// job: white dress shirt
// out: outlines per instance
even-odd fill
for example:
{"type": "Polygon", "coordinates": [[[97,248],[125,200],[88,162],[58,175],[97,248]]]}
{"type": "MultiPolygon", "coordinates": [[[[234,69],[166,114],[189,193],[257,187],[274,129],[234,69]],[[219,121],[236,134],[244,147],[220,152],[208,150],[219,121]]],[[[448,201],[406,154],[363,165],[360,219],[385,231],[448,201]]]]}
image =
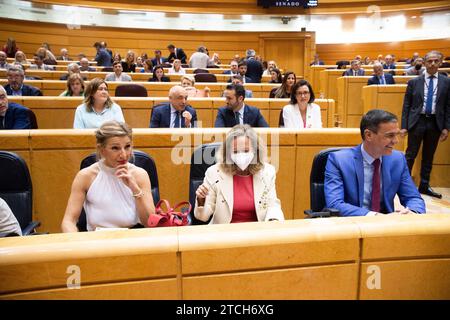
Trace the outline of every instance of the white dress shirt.
{"type": "MultiPolygon", "coordinates": [[[[432,75],[425,71],[425,75],[424,94],[424,101],[422,110],[422,114],[425,114],[426,105],[428,96],[428,89],[430,85],[430,80],[432,79],[428,78],[432,75]]],[[[431,114],[435,114],[436,104],[437,95],[438,77],[438,72],[436,72],[433,76],[434,76],[433,81],[433,91],[432,110],[431,114]]]]}

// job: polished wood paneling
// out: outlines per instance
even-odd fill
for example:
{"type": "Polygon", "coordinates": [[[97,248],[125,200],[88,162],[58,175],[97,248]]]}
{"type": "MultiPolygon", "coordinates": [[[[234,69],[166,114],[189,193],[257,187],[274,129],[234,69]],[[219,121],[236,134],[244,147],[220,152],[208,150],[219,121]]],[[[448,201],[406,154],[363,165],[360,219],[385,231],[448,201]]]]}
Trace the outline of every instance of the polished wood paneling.
{"type": "MultiPolygon", "coordinates": [[[[54,53],[58,54],[61,48],[67,48],[74,59],[79,53],[83,53],[91,59],[95,56],[96,51],[93,45],[96,41],[105,40],[111,50],[125,56],[128,50],[132,50],[139,54],[146,52],[149,57],[154,57],[154,49],[160,49],[163,56],[168,56],[167,45],[171,43],[184,50],[188,56],[195,52],[200,45],[206,46],[211,54],[215,52],[219,54],[221,61],[226,64],[237,54],[245,58],[245,51],[250,48],[256,49],[257,55],[261,55],[263,59],[287,62],[289,66],[308,65],[308,62],[303,60],[303,56],[289,56],[290,60],[286,61],[285,51],[273,51],[265,52],[263,39],[282,37],[287,42],[306,37],[312,42],[315,38],[312,32],[240,32],[236,38],[236,32],[226,31],[159,30],[153,29],[129,29],[106,27],[83,26],[79,29],[68,29],[66,25],[5,19],[0,19],[0,42],[4,43],[9,36],[16,39],[18,46],[30,59],[43,42],[49,43],[54,53]]],[[[297,46],[307,44],[298,42],[297,46]]],[[[278,63],[279,67],[284,68],[282,64],[278,63]]],[[[314,46],[308,43],[309,47],[314,46]]]]}
{"type": "Polygon", "coordinates": [[[232,299],[449,299],[450,273],[450,249],[448,245],[450,233],[450,221],[444,213],[420,215],[338,218],[200,226],[62,234],[0,239],[0,299],[176,299],[180,300],[209,299],[227,300],[232,299]],[[72,273],[66,267],[74,265],[80,267],[80,289],[68,289],[67,284],[72,273]],[[371,287],[374,269],[381,285],[376,288],[371,287]]]}
{"type": "Polygon", "coordinates": [[[357,264],[348,264],[346,265],[338,265],[318,267],[295,268],[283,270],[270,270],[257,272],[224,274],[207,276],[187,277],[183,279],[183,295],[187,300],[196,299],[242,300],[250,299],[252,300],[271,299],[292,300],[301,299],[306,299],[310,300],[317,299],[356,299],[357,296],[355,288],[357,285],[357,264]],[[296,284],[297,290],[288,290],[292,283],[296,284]]]}
{"type": "MultiPolygon", "coordinates": [[[[359,127],[361,117],[367,111],[364,111],[362,89],[367,85],[369,77],[368,76],[362,77],[340,77],[336,79],[333,79],[333,75],[330,75],[327,80],[330,84],[329,88],[333,88],[332,84],[334,80],[337,85],[337,95],[333,90],[328,94],[334,96],[337,101],[337,110],[339,110],[334,116],[339,118],[342,127],[359,127]]],[[[388,100],[384,101],[380,101],[378,105],[381,109],[384,104],[391,105],[395,104],[389,99],[395,99],[395,103],[399,103],[399,105],[402,105],[403,97],[386,96],[382,98],[388,100]]],[[[397,84],[406,84],[409,80],[414,78],[414,76],[395,76],[394,79],[397,84]]],[[[401,108],[400,111],[395,114],[401,118],[401,108]]],[[[391,85],[387,85],[384,87],[388,87],[391,85]]],[[[327,74],[331,74],[328,71],[327,74]]],[[[370,110],[371,108],[366,109],[370,110]]]]}

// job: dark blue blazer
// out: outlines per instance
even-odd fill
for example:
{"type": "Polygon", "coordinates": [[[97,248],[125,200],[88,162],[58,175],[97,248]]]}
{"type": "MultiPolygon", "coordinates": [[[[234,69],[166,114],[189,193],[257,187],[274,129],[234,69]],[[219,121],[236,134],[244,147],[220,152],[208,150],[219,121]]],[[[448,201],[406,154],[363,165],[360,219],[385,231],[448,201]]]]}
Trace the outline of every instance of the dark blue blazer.
{"type": "MultiPolygon", "coordinates": [[[[245,105],[244,110],[244,124],[247,124],[253,127],[269,127],[269,126],[263,117],[259,109],[251,106],[245,105]]],[[[235,127],[236,123],[234,112],[229,108],[225,106],[218,109],[218,113],[215,122],[215,127],[235,127]]]]}
{"type": "MultiPolygon", "coordinates": [[[[170,128],[171,112],[170,103],[164,103],[153,107],[151,117],[150,124],[150,128],[170,128]]],[[[197,126],[197,116],[196,112],[194,108],[188,105],[185,109],[187,111],[192,115],[191,124],[192,128],[197,126]]]]}
{"type": "MultiPolygon", "coordinates": [[[[363,208],[364,190],[364,177],[363,158],[361,150],[361,145],[331,153],[330,152],[325,171],[325,181],[324,190],[327,207],[338,209],[343,216],[359,216],[366,215],[370,210],[363,208]]],[[[383,213],[389,213],[394,211],[394,198],[397,193],[402,205],[418,213],[426,213],[425,204],[411,178],[405,157],[401,152],[394,150],[392,154],[387,156],[382,157],[381,173],[382,175],[383,213]]]]}
{"type": "Polygon", "coordinates": [[[155,58],[151,59],[152,65],[154,67],[158,65],[163,64],[167,62],[167,58],[162,57],[159,59],[163,62],[161,63],[157,63],[157,59],[155,58]]]}
{"type": "MultiPolygon", "coordinates": [[[[224,74],[230,74],[231,76],[231,70],[227,70],[222,73],[224,74]]],[[[237,75],[240,73],[235,74],[237,75]]]]}
{"type": "MultiPolygon", "coordinates": [[[[22,87],[21,92],[22,90],[22,96],[41,96],[43,95],[41,91],[38,88],[31,86],[23,84],[22,87]]],[[[13,94],[13,90],[11,88],[9,84],[8,84],[4,86],[7,95],[11,95],[13,94]]]]}
{"type": "Polygon", "coordinates": [[[394,64],[386,65],[388,64],[383,64],[383,69],[396,69],[396,65],[394,64]]]}
{"type": "Polygon", "coordinates": [[[110,54],[104,49],[100,49],[97,53],[94,59],[96,62],[97,60],[97,66],[111,67],[112,65],[112,58],[110,54]]]}
{"type": "Polygon", "coordinates": [[[186,59],[187,57],[183,49],[181,48],[175,48],[176,54],[175,56],[175,53],[170,53],[167,59],[168,62],[171,62],[176,59],[182,60],[181,61],[182,64],[186,64],[186,59]]]}
{"type": "Polygon", "coordinates": [[[249,77],[251,80],[248,82],[255,83],[261,83],[261,80],[263,72],[263,68],[262,64],[258,61],[254,59],[246,59],[247,67],[246,77],[249,77]]]}
{"type": "Polygon", "coordinates": [[[17,103],[9,102],[8,104],[8,108],[5,114],[4,125],[5,129],[30,129],[31,126],[28,114],[27,108],[17,103]]]}
{"type": "MultiPolygon", "coordinates": [[[[388,73],[384,73],[384,77],[385,77],[386,84],[395,84],[395,81],[392,75],[388,73]]],[[[374,75],[373,77],[369,78],[368,83],[368,85],[376,85],[380,84],[379,81],[378,76],[374,75]]]]}
{"type": "MultiPolygon", "coordinates": [[[[402,117],[402,122],[401,127],[404,129],[411,130],[419,120],[422,110],[424,102],[424,97],[425,75],[421,75],[413,79],[409,80],[403,102],[402,117]]],[[[437,96],[435,110],[435,118],[439,131],[446,129],[450,129],[450,78],[439,73],[438,78],[437,96]]]]}

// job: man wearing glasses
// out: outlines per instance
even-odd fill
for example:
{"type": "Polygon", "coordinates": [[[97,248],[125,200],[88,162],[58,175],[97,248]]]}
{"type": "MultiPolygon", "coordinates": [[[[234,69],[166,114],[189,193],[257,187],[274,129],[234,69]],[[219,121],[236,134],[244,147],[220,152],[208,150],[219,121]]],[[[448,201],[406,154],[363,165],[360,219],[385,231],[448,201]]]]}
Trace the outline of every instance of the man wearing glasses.
{"type": "Polygon", "coordinates": [[[400,133],[397,118],[394,114],[383,110],[373,109],[363,116],[360,126],[361,135],[363,140],[362,144],[355,147],[342,150],[329,154],[325,172],[325,184],[324,189],[327,208],[337,208],[342,216],[363,216],[368,215],[426,213],[425,204],[411,178],[405,157],[401,152],[394,150],[394,146],[398,143],[398,137],[400,133]],[[400,210],[395,210],[394,205],[395,194],[399,196],[400,202],[405,208],[400,210]]]}

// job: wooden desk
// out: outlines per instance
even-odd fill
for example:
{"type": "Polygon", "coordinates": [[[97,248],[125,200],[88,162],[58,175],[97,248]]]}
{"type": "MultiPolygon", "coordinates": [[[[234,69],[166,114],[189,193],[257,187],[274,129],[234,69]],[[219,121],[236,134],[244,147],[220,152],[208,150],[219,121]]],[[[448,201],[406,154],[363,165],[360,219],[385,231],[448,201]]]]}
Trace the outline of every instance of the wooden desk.
{"type": "MultiPolygon", "coordinates": [[[[342,127],[359,127],[361,118],[364,113],[363,110],[362,87],[367,86],[368,79],[371,77],[365,76],[359,77],[347,76],[345,77],[340,77],[336,80],[337,88],[337,100],[335,118],[337,116],[342,123],[342,127]]],[[[394,79],[397,84],[406,84],[409,80],[414,78],[414,76],[395,76],[394,79]]],[[[384,86],[390,86],[389,84],[384,86]]]]}
{"type": "Polygon", "coordinates": [[[425,215],[337,218],[275,222],[151,229],[48,235],[43,236],[0,239],[0,299],[202,299],[256,299],[450,299],[450,220],[447,215],[428,214],[425,215]],[[79,270],[79,289],[69,289],[67,284],[72,284],[79,270]]]}

